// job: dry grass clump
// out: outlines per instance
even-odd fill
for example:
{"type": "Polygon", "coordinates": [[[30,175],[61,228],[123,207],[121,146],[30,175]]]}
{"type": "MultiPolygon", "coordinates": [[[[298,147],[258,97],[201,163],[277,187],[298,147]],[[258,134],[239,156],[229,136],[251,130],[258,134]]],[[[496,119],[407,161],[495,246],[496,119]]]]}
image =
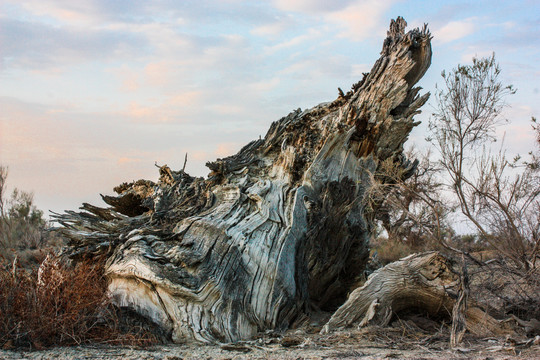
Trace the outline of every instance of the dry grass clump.
{"type": "Polygon", "coordinates": [[[146,345],[156,342],[156,338],[141,329],[137,332],[123,333],[120,328],[116,311],[107,297],[107,283],[103,273],[103,263],[82,262],[72,267],[62,263],[50,254],[38,268],[26,269],[18,265],[16,260],[13,264],[6,264],[0,268],[0,348],[8,349],[19,347],[38,349],[54,346],[77,345],[90,342],[101,342],[137,345],[146,345]]]}

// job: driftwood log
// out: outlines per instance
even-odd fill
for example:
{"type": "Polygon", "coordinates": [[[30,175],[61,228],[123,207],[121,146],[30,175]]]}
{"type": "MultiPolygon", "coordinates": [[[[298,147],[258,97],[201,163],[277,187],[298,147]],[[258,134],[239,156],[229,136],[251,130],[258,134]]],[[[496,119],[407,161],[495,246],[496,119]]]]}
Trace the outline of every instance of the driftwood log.
{"type": "MultiPolygon", "coordinates": [[[[416,164],[403,157],[403,145],[416,122],[412,119],[429,97],[429,93],[421,96],[415,85],[429,67],[431,60],[430,34],[426,27],[405,32],[405,20],[392,21],[379,58],[371,70],[345,94],[340,90],[338,99],[303,111],[299,109],[272,124],[265,137],[248,144],[235,155],[208,163],[211,172],[205,180],[161,165],[158,183],[142,180],[116,187],[117,196],[102,196],[109,208],[83,204],[81,212],[68,211],[55,217],[63,225],[62,232],[70,239],[64,255],[73,260],[106,256],[106,272],[110,280],[109,289],[117,305],[129,307],[160,325],[176,341],[191,339],[208,342],[228,342],[251,338],[261,331],[287,329],[293,322],[318,310],[333,311],[345,302],[348,293],[364,271],[368,257],[368,241],[374,226],[374,212],[377,206],[369,196],[371,180],[382,162],[389,161],[404,170],[404,176],[413,172],[416,164]]],[[[359,299],[359,314],[375,306],[374,298],[359,299]]],[[[343,321],[344,305],[331,320],[329,327],[343,321]]],[[[384,298],[380,298],[385,318],[389,317],[384,298]]],[[[406,296],[398,308],[410,306],[406,296]]]]}
{"type": "MultiPolygon", "coordinates": [[[[323,329],[322,333],[353,326],[361,327],[374,324],[384,326],[389,323],[393,315],[402,311],[415,311],[435,317],[443,317],[450,318],[458,300],[459,277],[449,260],[438,252],[430,252],[411,255],[377,270],[371,275],[363,286],[356,289],[352,292],[346,302],[334,313],[323,329]]],[[[464,312],[467,330],[473,334],[480,336],[501,335],[510,333],[500,326],[499,322],[487,314],[473,303],[464,312]]]]}

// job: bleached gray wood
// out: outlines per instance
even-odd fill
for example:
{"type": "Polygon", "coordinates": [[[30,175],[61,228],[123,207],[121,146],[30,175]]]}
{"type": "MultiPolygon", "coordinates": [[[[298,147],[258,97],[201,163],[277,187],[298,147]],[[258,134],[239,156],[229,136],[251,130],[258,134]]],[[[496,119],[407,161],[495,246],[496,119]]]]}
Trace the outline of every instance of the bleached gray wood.
{"type": "MultiPolygon", "coordinates": [[[[323,329],[323,333],[354,326],[362,327],[368,324],[387,326],[393,315],[404,310],[426,313],[432,316],[452,318],[453,310],[461,295],[459,289],[460,281],[449,260],[438,252],[428,252],[420,254],[414,254],[379,269],[372,273],[364,285],[354,290],[343,305],[334,313],[323,329]]],[[[463,309],[463,317],[460,324],[473,334],[481,336],[487,336],[511,334],[511,331],[502,327],[499,322],[472,303],[470,307],[463,309]]],[[[459,341],[452,336],[452,346],[456,345],[459,341]]]]}
{"type": "Polygon", "coordinates": [[[379,59],[368,74],[349,91],[331,102],[321,104],[307,110],[297,110],[272,124],[265,137],[248,144],[235,155],[207,163],[211,171],[207,179],[191,177],[183,171],[173,171],[166,166],[160,166],[160,178],[157,183],[141,180],[114,188],[119,196],[103,196],[110,207],[106,209],[84,204],[80,213],[69,211],[56,217],[64,226],[63,231],[71,240],[65,255],[75,260],[103,255],[107,257],[107,273],[110,279],[110,291],[117,304],[133,308],[170,331],[175,341],[190,339],[227,342],[250,338],[260,331],[286,329],[296,320],[316,309],[333,310],[344,302],[348,292],[364,269],[368,255],[368,241],[373,228],[372,204],[367,199],[369,180],[381,161],[389,160],[409,170],[415,166],[402,156],[403,145],[415,123],[413,119],[430,94],[419,96],[419,88],[413,87],[431,64],[430,34],[426,27],[404,33],[405,21],[399,18],[392,22],[379,59]]]}

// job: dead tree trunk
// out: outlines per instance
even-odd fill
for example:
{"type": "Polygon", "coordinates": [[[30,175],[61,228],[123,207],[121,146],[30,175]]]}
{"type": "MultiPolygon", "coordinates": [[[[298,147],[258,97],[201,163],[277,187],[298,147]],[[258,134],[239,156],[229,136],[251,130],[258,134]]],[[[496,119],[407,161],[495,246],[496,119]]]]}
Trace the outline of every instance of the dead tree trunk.
{"type": "MultiPolygon", "coordinates": [[[[326,333],[333,330],[354,326],[362,327],[370,324],[387,325],[394,314],[407,310],[414,310],[434,316],[452,317],[453,309],[460,295],[458,290],[459,284],[459,276],[452,270],[451,265],[447,259],[436,251],[422,254],[415,254],[390,264],[374,272],[363,286],[354,290],[350,295],[347,301],[334,313],[322,331],[326,333]]],[[[476,335],[485,336],[500,335],[510,333],[500,326],[499,322],[474,305],[470,306],[465,312],[467,330],[476,335]]]]}
{"type": "Polygon", "coordinates": [[[207,179],[191,177],[183,171],[173,171],[162,165],[158,183],[141,180],[115,188],[118,196],[103,196],[104,201],[111,206],[106,209],[84,204],[80,213],[69,211],[57,217],[65,235],[71,239],[65,254],[74,260],[106,254],[111,293],[117,304],[133,308],[170,331],[175,342],[187,338],[205,341],[233,341],[253,337],[259,330],[284,329],[311,308],[334,309],[345,301],[346,293],[364,269],[368,255],[368,240],[373,228],[373,205],[368,198],[369,179],[382,161],[390,161],[410,171],[416,166],[402,156],[403,145],[415,123],[413,119],[430,94],[418,95],[420,88],[413,87],[430,65],[431,57],[430,35],[426,28],[404,32],[406,24],[402,18],[392,21],[379,59],[368,73],[345,94],[341,90],[338,99],[303,111],[299,109],[271,125],[266,137],[248,144],[235,155],[206,164],[212,170],[207,179]]]}

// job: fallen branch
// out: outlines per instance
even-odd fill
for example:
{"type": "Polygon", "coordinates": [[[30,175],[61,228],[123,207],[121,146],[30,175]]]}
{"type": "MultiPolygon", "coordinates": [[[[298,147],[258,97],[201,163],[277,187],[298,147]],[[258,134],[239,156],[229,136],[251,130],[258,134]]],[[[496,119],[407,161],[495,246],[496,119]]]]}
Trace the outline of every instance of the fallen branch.
{"type": "MultiPolygon", "coordinates": [[[[353,291],[346,302],[335,312],[323,329],[323,333],[351,326],[361,327],[374,324],[384,326],[390,323],[393,315],[405,310],[416,310],[425,312],[432,316],[444,316],[449,318],[456,303],[457,295],[453,290],[459,282],[457,276],[451,269],[450,261],[438,252],[430,252],[419,254],[414,254],[386,266],[374,272],[363,286],[353,291]]],[[[467,324],[466,329],[476,335],[484,336],[509,334],[508,330],[504,329],[499,322],[476,306],[470,306],[466,311],[467,324]]]]}

